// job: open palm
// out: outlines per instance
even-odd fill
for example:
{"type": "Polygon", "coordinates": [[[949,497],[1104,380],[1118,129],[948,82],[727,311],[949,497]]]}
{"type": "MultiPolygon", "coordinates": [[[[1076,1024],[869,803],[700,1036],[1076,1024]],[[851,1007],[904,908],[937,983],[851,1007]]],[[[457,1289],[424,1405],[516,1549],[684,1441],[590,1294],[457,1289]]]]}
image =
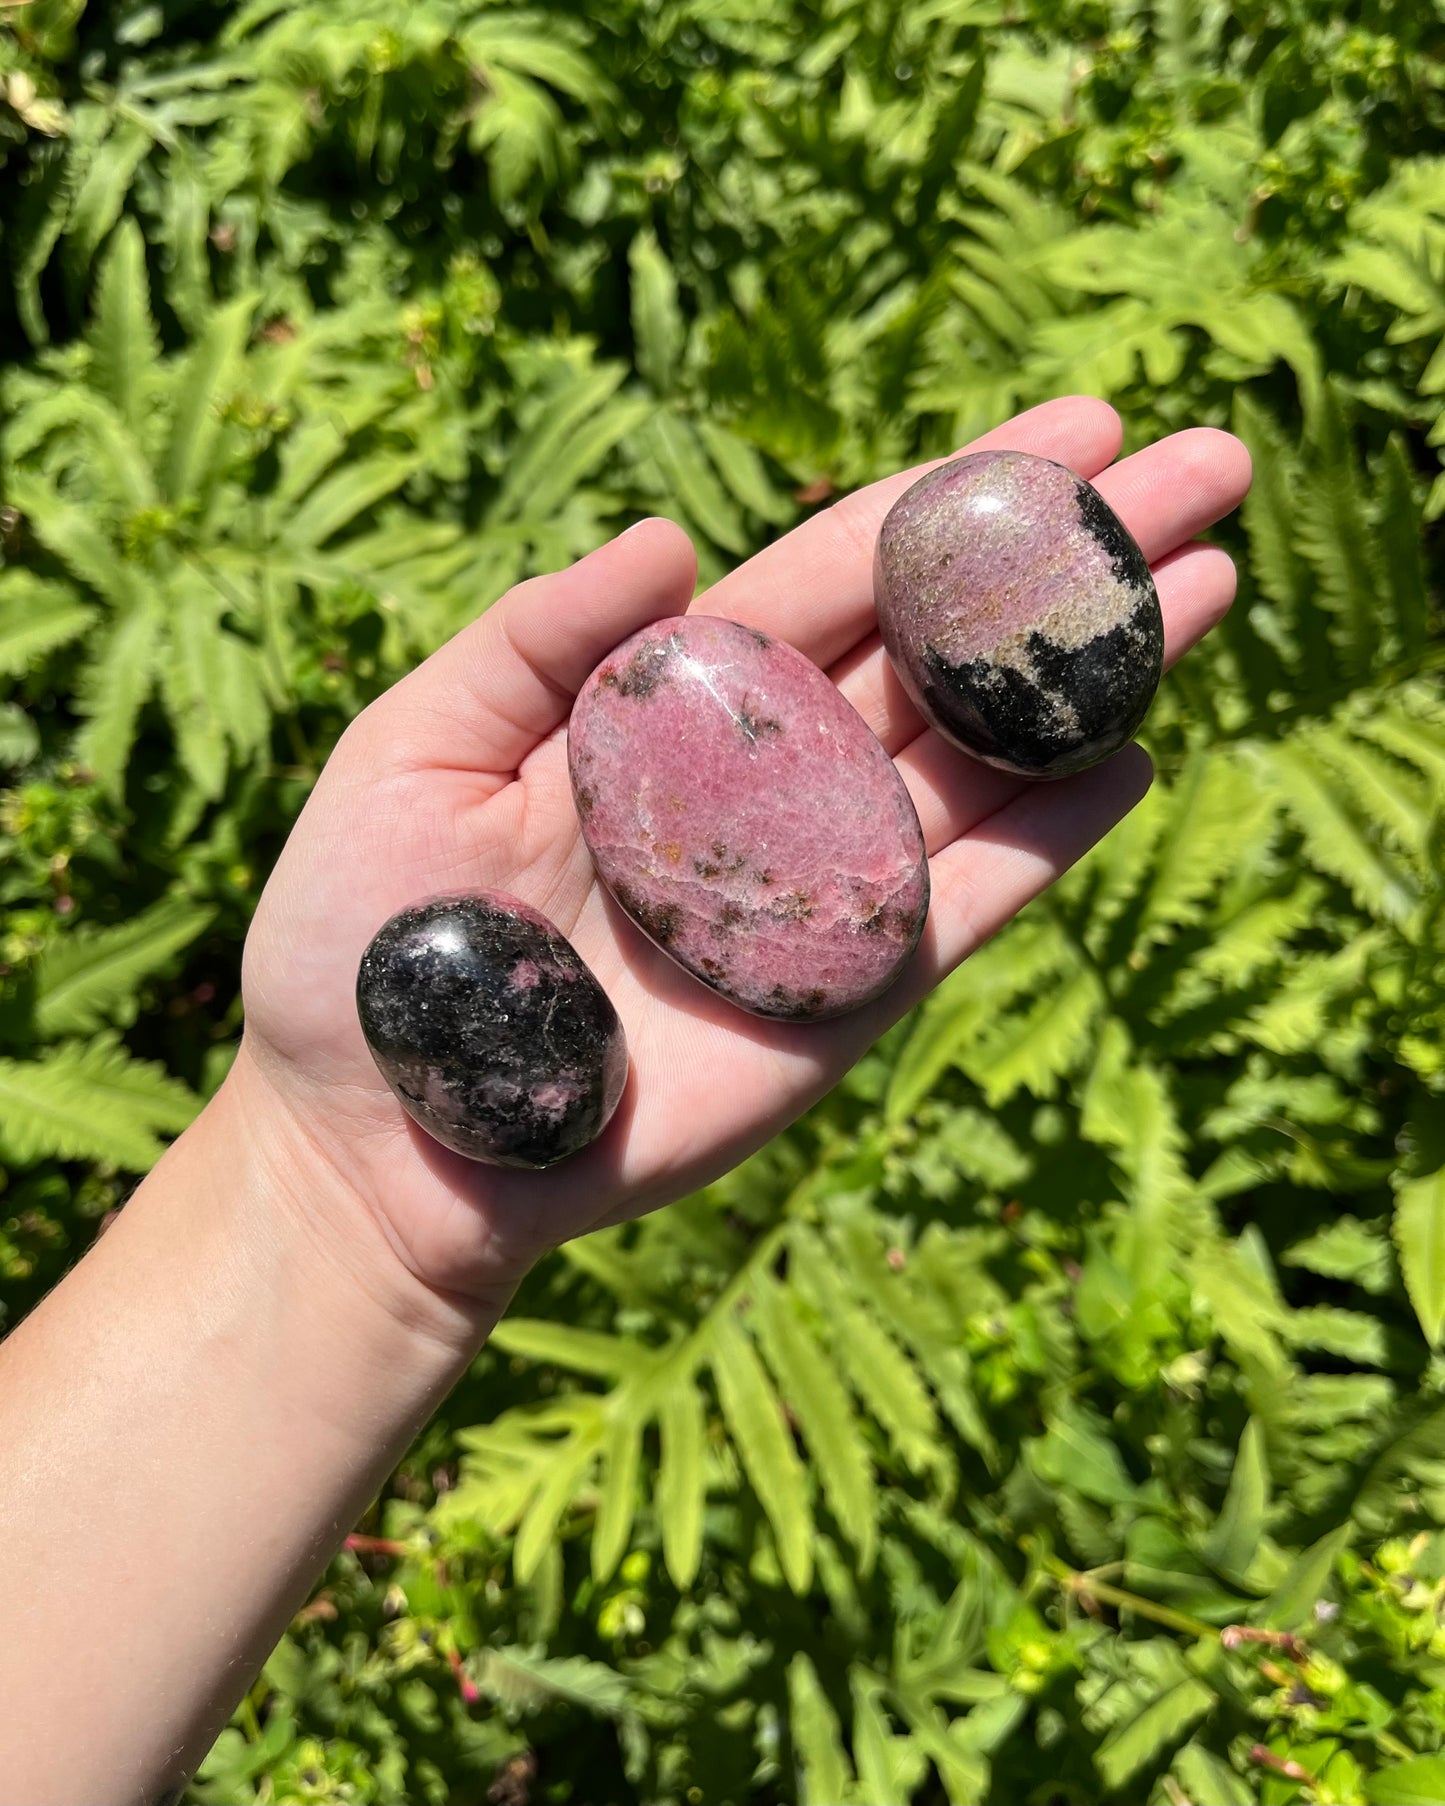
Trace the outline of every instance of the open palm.
{"type": "MultiPolygon", "coordinates": [[[[924,726],[893,675],[877,639],[872,602],[872,549],[881,520],[916,470],[852,495],[770,547],[691,604],[777,634],[826,670],[896,761],[916,804],[930,856],[933,901],[924,939],[898,986],[860,1012],[818,1025],[787,1025],[746,1016],[685,974],[634,929],[599,885],[579,833],[566,770],[566,722],[575,691],[606,652],[647,621],[688,609],[696,572],[686,535],[666,521],[646,521],[566,571],[521,585],[363,713],[338,745],[269,882],[245,951],[246,1040],[243,1052],[419,1278],[450,1293],[502,1297],[542,1251],[568,1237],[664,1203],[727,1169],[821,1095],[880,1032],[1099,838],[1148,788],[1149,761],[1137,747],[1071,780],[1031,785],[964,757],[924,726]],[[618,1114],[602,1139],[570,1162],[542,1174],[477,1166],[439,1147],[409,1122],[371,1062],[357,1022],[353,984],[362,950],[387,916],[432,894],[485,887],[509,891],[546,913],[574,943],[613,1000],[626,1029],[633,1069],[618,1114]]],[[[1243,446],[1207,428],[1180,433],[1118,463],[1119,421],[1104,403],[1072,398],[1033,409],[978,443],[1046,454],[1098,483],[1150,558],[1164,610],[1167,661],[1176,658],[1222,617],[1234,594],[1234,570],[1225,553],[1191,540],[1243,497],[1250,475],[1243,446]]]]}

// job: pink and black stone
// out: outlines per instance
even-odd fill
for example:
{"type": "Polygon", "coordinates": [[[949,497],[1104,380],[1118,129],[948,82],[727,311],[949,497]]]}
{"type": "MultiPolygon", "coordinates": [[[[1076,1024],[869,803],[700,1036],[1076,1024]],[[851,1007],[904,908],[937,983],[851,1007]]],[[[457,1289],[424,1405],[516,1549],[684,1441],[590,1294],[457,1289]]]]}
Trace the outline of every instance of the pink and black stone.
{"type": "Polygon", "coordinates": [[[576,1152],[600,1134],[615,1110],[626,1080],[628,1059],[623,1031],[610,999],[572,946],[544,916],[503,892],[483,891],[434,898],[393,915],[370,943],[358,968],[357,1003],[363,1033],[377,1065],[406,1112],[442,1145],[475,1160],[512,1167],[543,1168],[576,1152]]]}
{"type": "Polygon", "coordinates": [[[623,910],[670,957],[733,1004],[756,1015],[802,1021],[831,1017],[867,1002],[893,983],[920,939],[928,904],[927,861],[918,818],[898,772],[860,716],[816,666],[784,642],[718,617],[701,614],[658,621],[627,640],[594,671],[576,699],[569,730],[569,764],[581,828],[599,874],[623,910]]]}
{"type": "Polygon", "coordinates": [[[875,563],[875,590],[881,634],[897,673],[920,712],[944,737],[975,757],[1018,775],[1042,779],[1077,772],[1106,758],[1133,737],[1149,710],[1162,670],[1163,628],[1157,593],[1144,553],[1092,485],[1057,463],[1022,452],[1001,451],[967,455],[930,472],[907,490],[882,522],[875,563]]]}

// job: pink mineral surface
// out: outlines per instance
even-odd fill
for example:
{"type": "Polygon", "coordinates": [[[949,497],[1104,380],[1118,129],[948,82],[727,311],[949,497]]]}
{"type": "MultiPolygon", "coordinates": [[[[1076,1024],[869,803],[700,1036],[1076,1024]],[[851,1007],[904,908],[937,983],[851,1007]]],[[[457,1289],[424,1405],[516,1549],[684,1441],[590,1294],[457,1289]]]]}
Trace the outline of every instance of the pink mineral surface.
{"type": "Polygon", "coordinates": [[[1146,558],[1118,517],[1090,484],[1055,462],[1016,451],[968,454],[927,473],[907,490],[883,520],[874,565],[880,632],[898,675],[925,719],[948,740],[978,758],[1025,777],[1057,777],[1081,770],[1116,752],[1140,727],[1160,680],[1163,634],[1159,600],[1146,558]]]}
{"type": "Polygon", "coordinates": [[[572,784],[583,833],[600,876],[630,918],[680,965],[739,1007],[762,1016],[807,1020],[839,1014],[875,997],[895,980],[920,938],[928,904],[927,862],[918,819],[901,777],[862,719],[818,668],[784,642],[715,616],[695,615],[657,621],[625,642],[589,677],[574,706],[568,737],[572,784]]]}

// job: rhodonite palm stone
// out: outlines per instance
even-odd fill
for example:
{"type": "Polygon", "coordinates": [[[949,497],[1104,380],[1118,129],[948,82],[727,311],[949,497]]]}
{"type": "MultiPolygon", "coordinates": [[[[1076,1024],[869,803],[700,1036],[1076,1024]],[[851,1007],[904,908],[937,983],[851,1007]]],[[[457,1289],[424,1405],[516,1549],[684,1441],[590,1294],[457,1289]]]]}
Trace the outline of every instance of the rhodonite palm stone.
{"type": "Polygon", "coordinates": [[[375,1062],[406,1112],[442,1145],[476,1160],[513,1167],[545,1167],[583,1148],[605,1128],[623,1091],[628,1065],[624,1034],[613,1006],[576,950],[544,916],[503,892],[485,891],[434,898],[397,913],[381,928],[364,953],[357,978],[357,1003],[362,1029],[375,1062]]]}
{"type": "Polygon", "coordinates": [[[1163,629],[1157,593],[1144,554],[1094,487],[1057,463],[1022,452],[999,451],[967,455],[930,472],[908,489],[883,520],[875,561],[875,589],[881,636],[903,683],[924,718],[957,747],[993,765],[1026,777],[1057,777],[1084,769],[1120,749],[1139,729],[1156,690],[1162,667],[1163,629]]]}
{"type": "Polygon", "coordinates": [[[577,698],[569,728],[569,761],[579,820],[597,870],[622,909],[667,954],[730,1002],[757,1015],[802,1021],[832,1016],[868,1001],[891,984],[919,941],[928,905],[927,862],[918,818],[898,772],[860,716],[817,667],[786,643],[719,617],[700,614],[655,622],[622,644],[590,677],[577,698]]]}

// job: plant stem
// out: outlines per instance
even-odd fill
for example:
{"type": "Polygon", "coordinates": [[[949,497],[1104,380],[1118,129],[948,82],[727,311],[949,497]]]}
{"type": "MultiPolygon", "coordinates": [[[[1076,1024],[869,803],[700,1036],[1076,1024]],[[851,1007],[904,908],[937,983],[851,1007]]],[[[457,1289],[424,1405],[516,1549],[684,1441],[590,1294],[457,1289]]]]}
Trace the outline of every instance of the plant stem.
{"type": "Polygon", "coordinates": [[[1086,1594],[1122,1610],[1127,1610],[1166,1627],[1195,1638],[1218,1639],[1219,1631],[1201,1620],[1097,1579],[1094,1574],[1074,1570],[1055,1558],[1046,1563],[1047,1570],[1066,1591],[1079,1595],[1086,1594]]]}

